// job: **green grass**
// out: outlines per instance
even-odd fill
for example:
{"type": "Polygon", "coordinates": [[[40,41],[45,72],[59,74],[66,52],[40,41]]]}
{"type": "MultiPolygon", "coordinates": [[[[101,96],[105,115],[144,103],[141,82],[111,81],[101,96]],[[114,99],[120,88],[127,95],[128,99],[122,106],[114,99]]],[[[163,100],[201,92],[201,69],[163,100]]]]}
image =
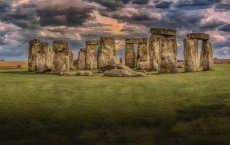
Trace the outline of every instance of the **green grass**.
{"type": "Polygon", "coordinates": [[[0,69],[0,145],[94,145],[120,145],[132,145],[136,144],[151,145],[230,145],[230,65],[215,65],[215,71],[210,71],[193,73],[159,74],[148,72],[148,77],[142,78],[111,78],[103,77],[95,71],[95,76],[91,77],[62,77],[50,74],[38,74],[30,73],[25,70],[5,69],[0,69]]]}

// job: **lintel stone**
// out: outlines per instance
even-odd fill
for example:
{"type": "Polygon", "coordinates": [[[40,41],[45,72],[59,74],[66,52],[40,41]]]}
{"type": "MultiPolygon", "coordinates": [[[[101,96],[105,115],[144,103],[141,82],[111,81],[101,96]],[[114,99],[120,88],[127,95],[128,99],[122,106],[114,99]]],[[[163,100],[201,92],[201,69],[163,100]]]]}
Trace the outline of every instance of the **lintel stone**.
{"type": "Polygon", "coordinates": [[[172,29],[160,28],[151,28],[150,31],[153,35],[154,34],[166,36],[176,36],[176,32],[178,31],[172,29]]]}
{"type": "Polygon", "coordinates": [[[85,44],[90,45],[100,45],[100,41],[98,40],[90,40],[85,42],[87,43],[85,44]]]}
{"type": "Polygon", "coordinates": [[[189,33],[188,35],[187,33],[187,38],[192,39],[205,40],[209,40],[210,38],[210,36],[208,34],[204,33],[189,33]]]}
{"type": "Polygon", "coordinates": [[[144,44],[148,42],[148,39],[146,38],[127,38],[125,40],[127,45],[128,44],[144,44]]]}

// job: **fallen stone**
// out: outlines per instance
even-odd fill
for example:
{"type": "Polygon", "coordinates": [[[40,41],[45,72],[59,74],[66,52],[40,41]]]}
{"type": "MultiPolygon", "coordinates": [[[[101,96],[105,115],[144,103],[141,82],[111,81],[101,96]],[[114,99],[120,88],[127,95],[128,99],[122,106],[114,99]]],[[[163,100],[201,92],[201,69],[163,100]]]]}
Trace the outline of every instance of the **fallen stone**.
{"type": "Polygon", "coordinates": [[[109,70],[117,69],[121,69],[125,70],[132,71],[132,69],[125,65],[121,64],[117,64],[113,65],[108,65],[100,69],[102,72],[109,70]]]}
{"type": "Polygon", "coordinates": [[[62,72],[56,75],[61,76],[93,76],[93,73],[90,71],[80,71],[76,72],[62,72]]]}
{"type": "Polygon", "coordinates": [[[119,69],[114,69],[112,70],[108,70],[104,72],[104,76],[109,77],[146,77],[147,75],[143,73],[131,71],[119,69]]]}
{"type": "Polygon", "coordinates": [[[205,40],[209,40],[210,38],[210,36],[208,34],[204,33],[189,33],[188,35],[187,33],[187,38],[192,39],[205,40]]]}

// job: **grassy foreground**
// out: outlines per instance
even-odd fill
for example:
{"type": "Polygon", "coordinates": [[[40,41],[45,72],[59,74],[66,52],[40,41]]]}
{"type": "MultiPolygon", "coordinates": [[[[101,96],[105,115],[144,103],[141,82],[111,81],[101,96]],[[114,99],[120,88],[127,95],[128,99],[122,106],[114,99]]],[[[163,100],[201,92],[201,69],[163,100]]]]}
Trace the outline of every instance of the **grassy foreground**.
{"type": "Polygon", "coordinates": [[[0,69],[0,145],[94,145],[115,145],[119,144],[124,145],[185,145],[230,145],[230,65],[216,65],[214,71],[191,73],[163,74],[152,74],[144,78],[110,78],[102,77],[99,73],[92,77],[61,77],[49,74],[38,74],[30,73],[25,70],[8,69],[0,69]]]}

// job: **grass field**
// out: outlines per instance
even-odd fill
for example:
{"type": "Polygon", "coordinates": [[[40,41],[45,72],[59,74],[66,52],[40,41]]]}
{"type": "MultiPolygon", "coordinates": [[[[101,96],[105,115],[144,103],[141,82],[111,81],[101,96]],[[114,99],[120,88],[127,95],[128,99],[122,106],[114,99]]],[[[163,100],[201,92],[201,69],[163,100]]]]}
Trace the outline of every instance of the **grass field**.
{"type": "Polygon", "coordinates": [[[230,145],[230,65],[215,65],[215,71],[210,71],[193,73],[159,74],[149,72],[148,77],[142,78],[110,78],[102,77],[100,73],[92,77],[61,77],[50,74],[38,74],[30,73],[25,70],[7,69],[0,69],[0,144],[5,145],[108,145],[106,144],[115,145],[177,145],[230,145]]]}

